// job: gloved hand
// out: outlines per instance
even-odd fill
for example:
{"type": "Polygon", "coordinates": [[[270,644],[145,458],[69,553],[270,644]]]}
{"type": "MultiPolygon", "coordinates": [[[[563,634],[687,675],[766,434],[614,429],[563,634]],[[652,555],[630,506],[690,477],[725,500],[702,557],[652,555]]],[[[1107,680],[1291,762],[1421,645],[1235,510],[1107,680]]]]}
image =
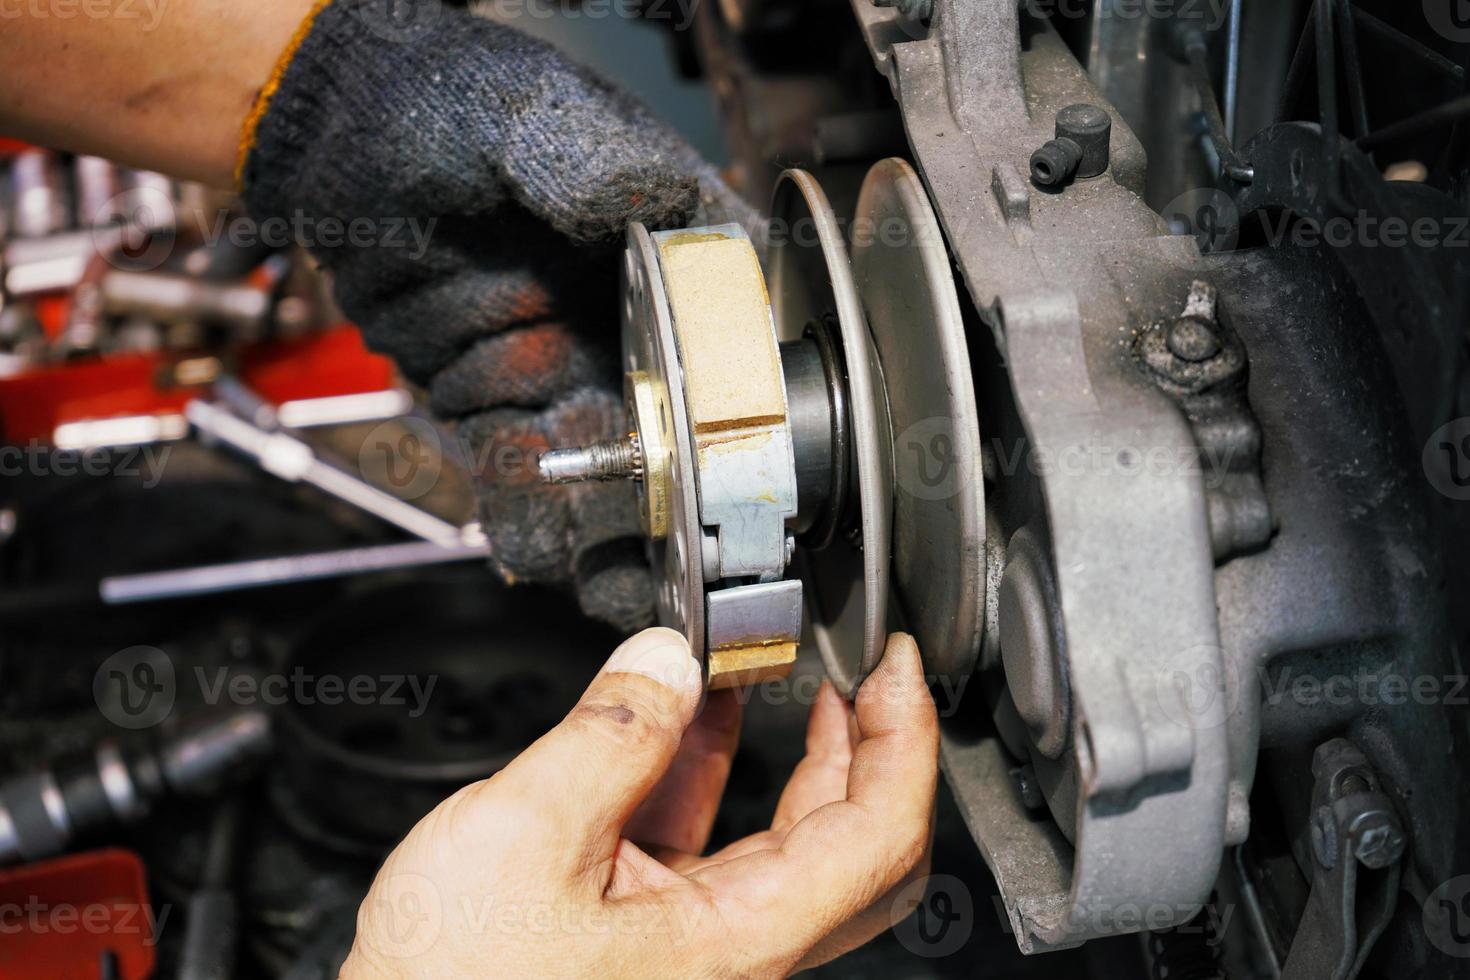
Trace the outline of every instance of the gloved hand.
{"type": "Polygon", "coordinates": [[[628,426],[621,396],[616,262],[627,222],[640,220],[655,228],[732,220],[752,223],[753,215],[694,151],[635,101],[536,39],[434,0],[332,0],[304,25],[246,125],[240,177],[246,205],[254,218],[286,217],[334,277],[337,299],[374,348],[395,358],[407,378],[427,388],[434,411],[456,420],[481,489],[481,509],[495,567],[509,580],[574,583],[585,613],[629,631],[652,621],[653,598],[632,488],[629,484],[541,485],[535,467],[541,451],[623,435],[628,426]],[[365,233],[312,241],[326,218],[365,233]],[[406,220],[428,234],[426,247],[404,231],[406,220]]]}
{"type": "Polygon", "coordinates": [[[740,704],[733,691],[712,692],[696,719],[702,684],[700,668],[680,634],[661,628],[641,632],[617,649],[569,716],[492,778],[463,788],[422,819],[386,859],[358,912],[356,940],[340,976],[394,978],[578,976],[775,977],[819,965],[867,941],[912,913],[924,888],[938,770],[938,722],[914,641],[901,633],[890,637],[883,659],[849,704],[825,681],[810,711],[805,755],[783,790],[769,828],[702,857],[735,748],[740,704]]]}

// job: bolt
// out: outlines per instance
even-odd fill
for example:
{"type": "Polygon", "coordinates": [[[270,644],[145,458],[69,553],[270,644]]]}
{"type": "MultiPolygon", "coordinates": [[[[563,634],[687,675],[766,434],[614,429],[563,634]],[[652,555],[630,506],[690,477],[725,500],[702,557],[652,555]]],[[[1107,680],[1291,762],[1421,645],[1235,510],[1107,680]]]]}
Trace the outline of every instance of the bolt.
{"type": "Polygon", "coordinates": [[[1111,118],[1106,111],[1093,104],[1080,103],[1067,106],[1056,113],[1054,137],[1033,153],[1030,159],[1030,170],[1034,182],[1041,187],[1059,187],[1074,177],[1085,178],[1097,176],[1108,168],[1111,118]]]}
{"type": "Polygon", "coordinates": [[[1374,808],[1359,814],[1350,825],[1349,832],[1355,842],[1353,850],[1354,856],[1367,867],[1374,870],[1386,868],[1397,862],[1404,852],[1406,842],[1404,834],[1395,815],[1386,808],[1374,808]]]}
{"type": "Polygon", "coordinates": [[[901,15],[911,20],[927,24],[931,19],[933,8],[933,0],[874,0],[875,5],[881,7],[895,7],[901,15]]]}
{"type": "Polygon", "coordinates": [[[539,460],[539,469],[543,482],[563,484],[595,480],[642,479],[642,461],[640,448],[636,435],[630,435],[621,439],[593,444],[585,447],[553,450],[544,453],[539,460]]]}
{"type": "Polygon", "coordinates": [[[1219,338],[1209,324],[1199,319],[1191,317],[1182,317],[1172,324],[1166,339],[1170,351],[1177,357],[1183,360],[1195,363],[1206,361],[1218,354],[1222,348],[1219,338]]]}
{"type": "Polygon", "coordinates": [[[1216,292],[1212,284],[1195,279],[1191,285],[1184,309],[1171,325],[1165,339],[1168,348],[1173,355],[1183,361],[1197,363],[1209,360],[1222,350],[1222,344],[1216,328],[1216,292]]]}

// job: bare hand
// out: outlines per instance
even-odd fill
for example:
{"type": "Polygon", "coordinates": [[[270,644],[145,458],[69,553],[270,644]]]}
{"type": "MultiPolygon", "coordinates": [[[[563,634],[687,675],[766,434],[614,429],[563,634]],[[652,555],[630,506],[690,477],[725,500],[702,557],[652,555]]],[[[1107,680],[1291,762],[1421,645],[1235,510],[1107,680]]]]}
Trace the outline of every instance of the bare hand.
{"type": "Polygon", "coordinates": [[[343,976],[438,977],[461,975],[783,975],[830,960],[876,936],[909,910],[893,908],[896,893],[927,870],[937,772],[938,723],[913,640],[902,633],[890,637],[883,661],[849,705],[824,682],[810,714],[805,756],[784,790],[770,828],[702,857],[737,740],[740,708],[731,691],[711,693],[697,719],[701,672],[678,633],[657,627],[638,634],[619,647],[568,717],[494,777],[461,789],[421,820],[386,860],[359,912],[356,943],[343,969],[343,976]]]}

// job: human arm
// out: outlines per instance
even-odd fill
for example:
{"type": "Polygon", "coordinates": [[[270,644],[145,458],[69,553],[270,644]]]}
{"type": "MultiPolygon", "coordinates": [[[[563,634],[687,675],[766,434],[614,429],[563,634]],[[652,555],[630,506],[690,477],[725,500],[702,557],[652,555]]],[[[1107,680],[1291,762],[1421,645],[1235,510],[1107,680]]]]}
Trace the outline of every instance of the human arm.
{"type": "Polygon", "coordinates": [[[702,854],[734,747],[734,691],[711,694],[700,715],[700,672],[681,637],[669,630],[649,630],[630,639],[613,656],[566,719],[496,776],[460,791],[423,819],[386,860],[359,912],[356,942],[342,973],[345,977],[536,976],[780,976],[823,963],[867,941],[912,912],[910,885],[927,872],[937,768],[938,722],[912,638],[891,636],[883,660],[849,705],[824,683],[812,705],[805,755],[784,790],[768,830],[702,854]],[[660,804],[670,797],[685,803],[678,811],[660,804]]]}
{"type": "Polygon", "coordinates": [[[223,188],[233,187],[242,126],[283,52],[313,6],[313,0],[276,0],[248,5],[228,0],[0,0],[0,63],[5,65],[5,84],[0,87],[0,132],[38,145],[107,157],[119,162],[223,188]]]}
{"type": "Polygon", "coordinates": [[[519,31],[434,0],[338,0],[318,8],[274,4],[264,22],[250,26],[247,59],[210,15],[217,0],[203,0],[198,16],[167,7],[153,30],[130,35],[111,22],[61,65],[122,93],[99,108],[85,104],[85,85],[54,97],[46,92],[47,62],[68,43],[46,23],[26,21],[3,42],[22,54],[20,90],[41,102],[8,101],[0,126],[61,148],[98,152],[218,183],[240,163],[240,183],[251,218],[264,230],[292,228],[334,280],[337,300],[373,348],[395,358],[407,380],[426,389],[433,410],[455,422],[478,485],[492,563],[508,581],[571,585],[588,614],[629,632],[651,622],[653,599],[631,486],[619,484],[547,487],[536,476],[536,456],[549,447],[598,441],[627,431],[619,377],[617,251],[629,221],[660,227],[751,218],[752,213],[692,149],[631,97],[519,31]],[[131,97],[154,86],[129,81],[129,64],[155,57],[162,97],[141,111],[125,109],[131,97]],[[200,105],[179,93],[202,71],[200,105]],[[104,74],[87,74],[93,61],[112,65],[104,74]]]}

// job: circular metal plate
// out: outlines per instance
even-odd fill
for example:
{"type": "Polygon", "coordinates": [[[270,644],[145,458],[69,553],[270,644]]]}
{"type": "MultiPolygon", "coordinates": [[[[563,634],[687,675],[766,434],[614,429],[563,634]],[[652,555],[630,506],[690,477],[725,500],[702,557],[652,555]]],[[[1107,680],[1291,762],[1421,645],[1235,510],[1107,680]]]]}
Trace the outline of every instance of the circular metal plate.
{"type": "Polygon", "coordinates": [[[984,497],[977,404],[958,296],[944,239],[920,178],[906,161],[894,158],[881,161],[870,170],[861,188],[852,225],[852,271],[881,364],[893,437],[893,585],[898,608],[919,646],[929,673],[963,677],[973,671],[984,623],[984,497]]]}
{"type": "Polygon", "coordinates": [[[668,482],[667,535],[647,540],[653,573],[660,623],[683,633],[690,645],[692,654],[708,669],[705,647],[706,640],[700,528],[693,472],[685,472],[681,460],[696,459],[683,394],[677,348],[655,248],[646,227],[636,222],[628,230],[624,269],[622,324],[625,370],[646,372],[659,420],[668,482]]]}
{"type": "Polygon", "coordinates": [[[885,640],[893,489],[889,453],[891,442],[877,357],[855,286],[843,236],[827,198],[815,179],[803,170],[787,170],[779,180],[771,209],[779,234],[773,234],[768,253],[768,282],[779,340],[798,340],[808,323],[827,314],[837,315],[847,384],[852,452],[849,496],[860,505],[860,537],[839,536],[825,549],[804,551],[802,565],[816,640],[828,673],[839,692],[850,698],[881,657],[885,640]]]}

